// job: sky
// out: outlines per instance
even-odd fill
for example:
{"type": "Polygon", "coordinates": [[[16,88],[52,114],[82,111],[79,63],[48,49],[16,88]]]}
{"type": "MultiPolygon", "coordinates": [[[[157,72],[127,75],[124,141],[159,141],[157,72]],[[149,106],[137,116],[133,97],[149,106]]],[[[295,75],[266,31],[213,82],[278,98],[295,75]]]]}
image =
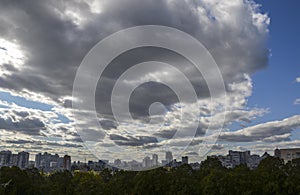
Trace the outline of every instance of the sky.
{"type": "MultiPolygon", "coordinates": [[[[300,28],[298,24],[300,13],[296,10],[300,4],[297,0],[283,1],[274,1],[260,0],[252,1],[188,0],[184,1],[172,0],[144,0],[60,1],[56,0],[19,2],[14,0],[2,0],[0,6],[0,150],[27,151],[31,153],[46,152],[72,155],[72,160],[95,159],[112,159],[140,160],[147,156],[157,152],[162,160],[165,150],[170,150],[177,156],[188,155],[193,162],[202,159],[199,151],[207,137],[218,138],[216,143],[206,143],[211,149],[209,154],[226,154],[228,150],[248,150],[261,155],[266,151],[272,154],[275,147],[284,148],[300,147],[300,59],[298,46],[300,42],[299,34],[300,28]],[[136,48],[125,52],[114,59],[103,72],[96,86],[95,105],[100,129],[92,124],[88,110],[79,110],[71,106],[79,100],[72,96],[73,83],[79,66],[87,53],[93,46],[111,34],[127,28],[142,25],[161,25],[175,28],[187,33],[200,41],[211,54],[222,74],[226,91],[226,100],[221,94],[212,102],[207,84],[204,78],[190,62],[173,52],[165,49],[150,47],[136,48]],[[183,79],[166,67],[154,66],[148,72],[136,71],[134,76],[129,82],[119,82],[118,77],[138,63],[154,60],[172,64],[188,78],[195,90],[197,102],[180,102],[173,90],[158,82],[164,79],[184,90],[183,79]],[[124,91],[129,91],[134,83],[145,82],[132,92],[128,106],[133,119],[124,118],[121,122],[116,120],[112,108],[111,95],[114,84],[119,84],[124,91]],[[188,147],[183,146],[187,139],[184,135],[191,131],[193,118],[198,121],[194,139],[188,147]],[[177,129],[182,129],[182,137],[173,138],[177,129]],[[161,110],[160,103],[153,113],[150,108],[156,108],[154,102],[161,102],[165,107],[161,110]],[[198,119],[192,117],[197,111],[201,112],[198,119]],[[213,129],[212,134],[206,134],[208,126],[213,129]],[[82,113],[80,119],[74,117],[74,113],[82,113]],[[163,126],[158,122],[161,118],[164,122],[163,126]],[[147,78],[157,82],[146,82],[147,78]],[[217,131],[222,126],[222,133],[217,131]],[[187,116],[182,118],[180,112],[187,116]]],[[[116,104],[120,106],[123,98],[121,97],[116,104]]],[[[87,79],[92,75],[84,75],[87,79]]]]}

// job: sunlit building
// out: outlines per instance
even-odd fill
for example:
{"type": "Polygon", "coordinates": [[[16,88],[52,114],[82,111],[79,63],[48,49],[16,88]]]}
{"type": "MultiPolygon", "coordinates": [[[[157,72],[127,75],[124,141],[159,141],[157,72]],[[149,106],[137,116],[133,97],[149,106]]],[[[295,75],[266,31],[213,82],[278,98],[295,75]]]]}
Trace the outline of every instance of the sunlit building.
{"type": "Polygon", "coordinates": [[[296,148],[284,149],[278,149],[278,148],[274,150],[274,156],[277,157],[281,158],[282,159],[286,162],[290,161],[297,158],[300,158],[300,148],[296,148]]]}

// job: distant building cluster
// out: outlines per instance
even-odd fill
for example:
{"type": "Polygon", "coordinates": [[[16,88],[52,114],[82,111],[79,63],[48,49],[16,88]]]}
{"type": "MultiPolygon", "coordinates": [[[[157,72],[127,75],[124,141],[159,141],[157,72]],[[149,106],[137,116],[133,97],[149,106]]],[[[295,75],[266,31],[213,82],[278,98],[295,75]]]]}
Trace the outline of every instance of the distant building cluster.
{"type": "Polygon", "coordinates": [[[59,155],[58,154],[52,155],[46,152],[43,154],[40,153],[35,156],[35,161],[29,161],[29,153],[24,151],[14,154],[10,151],[8,150],[4,150],[6,151],[0,151],[0,167],[10,166],[16,166],[22,169],[25,169],[31,167],[35,167],[46,172],[49,172],[57,170],[71,170],[71,157],[67,155],[63,157],[59,157],[59,155]]]}
{"type": "Polygon", "coordinates": [[[257,168],[261,160],[271,155],[267,154],[269,153],[264,153],[260,158],[260,156],[255,154],[253,155],[250,154],[250,151],[235,151],[229,150],[229,154],[225,156],[221,155],[215,156],[210,156],[207,158],[215,158],[219,159],[223,166],[227,168],[233,168],[239,165],[246,165],[251,169],[253,169],[257,168]]]}
{"type": "Polygon", "coordinates": [[[22,169],[24,169],[28,167],[29,165],[29,153],[23,151],[16,154],[13,154],[11,151],[7,150],[5,151],[0,151],[0,167],[5,166],[17,166],[22,169]]]}
{"type": "Polygon", "coordinates": [[[71,170],[71,157],[67,155],[66,155],[63,157],[61,157],[57,154],[53,155],[49,153],[45,152],[44,154],[38,153],[35,157],[35,167],[46,172],[49,172],[59,170],[71,170]]]}
{"type": "Polygon", "coordinates": [[[182,157],[182,161],[178,161],[175,159],[173,159],[173,155],[172,152],[168,151],[165,154],[165,159],[161,160],[161,162],[159,162],[159,159],[157,154],[152,154],[152,158],[148,156],[144,157],[141,163],[135,160],[129,161],[123,161],[119,159],[113,160],[115,161],[111,164],[108,164],[111,166],[125,169],[130,170],[143,170],[153,168],[160,166],[171,167],[177,167],[182,165],[183,164],[188,164],[188,156],[184,156],[182,157]]]}
{"type": "MultiPolygon", "coordinates": [[[[8,150],[0,151],[0,167],[7,166],[16,166],[22,169],[30,167],[35,167],[46,172],[65,170],[76,171],[74,170],[85,171],[91,170],[100,171],[107,168],[112,169],[116,169],[120,168],[130,170],[141,170],[153,168],[161,166],[168,167],[178,167],[184,164],[189,164],[194,169],[198,169],[201,167],[201,163],[189,163],[189,159],[188,156],[182,156],[180,162],[173,158],[172,152],[168,151],[165,154],[165,158],[159,162],[159,158],[157,154],[152,154],[152,158],[147,156],[140,162],[135,160],[129,161],[124,161],[117,159],[110,163],[108,160],[100,160],[96,162],[91,161],[85,162],[75,161],[71,164],[71,156],[67,155],[61,157],[57,154],[43,153],[39,153],[35,155],[35,161],[29,161],[29,153],[24,151],[14,154],[8,150]]],[[[234,151],[230,150],[226,156],[222,155],[216,155],[206,157],[208,158],[216,158],[223,164],[221,165],[227,168],[233,168],[239,165],[245,165],[252,169],[256,169],[261,161],[262,160],[270,155],[266,152],[261,156],[254,154],[251,155],[250,151],[234,151]]],[[[300,148],[286,149],[277,149],[274,150],[274,156],[282,159],[287,162],[300,157],[300,148]]]]}
{"type": "Polygon", "coordinates": [[[114,167],[110,166],[108,160],[99,160],[98,162],[90,161],[87,162],[89,163],[78,161],[74,161],[71,166],[71,170],[74,171],[78,170],[79,171],[90,171],[88,170],[100,171],[107,168],[110,169],[114,169],[114,167]]]}

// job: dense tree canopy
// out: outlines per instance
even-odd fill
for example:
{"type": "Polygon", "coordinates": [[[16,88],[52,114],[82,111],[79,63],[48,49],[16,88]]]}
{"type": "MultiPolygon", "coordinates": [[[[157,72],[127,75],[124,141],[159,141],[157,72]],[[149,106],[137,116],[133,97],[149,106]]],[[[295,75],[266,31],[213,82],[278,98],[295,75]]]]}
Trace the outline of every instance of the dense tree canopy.
{"type": "Polygon", "coordinates": [[[81,172],[77,171],[72,173],[68,171],[56,172],[49,174],[45,174],[35,169],[30,169],[22,170],[16,167],[2,167],[0,170],[0,194],[53,194],[57,195],[62,194],[300,194],[300,159],[296,159],[285,164],[280,158],[268,157],[262,161],[256,170],[251,170],[244,166],[238,166],[233,169],[228,169],[221,166],[220,162],[216,159],[211,158],[203,162],[200,170],[194,170],[188,165],[170,169],[160,168],[148,171],[137,172],[104,170],[101,172],[81,172]]]}

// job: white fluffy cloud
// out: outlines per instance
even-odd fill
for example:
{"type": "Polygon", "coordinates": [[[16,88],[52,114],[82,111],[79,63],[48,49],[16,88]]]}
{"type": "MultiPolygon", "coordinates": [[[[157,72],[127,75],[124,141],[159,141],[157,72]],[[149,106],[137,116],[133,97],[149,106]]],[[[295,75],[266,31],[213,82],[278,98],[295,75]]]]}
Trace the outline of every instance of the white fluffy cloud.
{"type": "Polygon", "coordinates": [[[266,141],[264,142],[273,141],[278,141],[285,140],[289,139],[293,130],[295,130],[300,127],[300,115],[296,115],[289,118],[286,118],[280,121],[273,121],[260,124],[242,129],[237,131],[231,132],[227,132],[223,133],[220,135],[220,139],[224,141],[237,142],[247,142],[266,141]]]}

